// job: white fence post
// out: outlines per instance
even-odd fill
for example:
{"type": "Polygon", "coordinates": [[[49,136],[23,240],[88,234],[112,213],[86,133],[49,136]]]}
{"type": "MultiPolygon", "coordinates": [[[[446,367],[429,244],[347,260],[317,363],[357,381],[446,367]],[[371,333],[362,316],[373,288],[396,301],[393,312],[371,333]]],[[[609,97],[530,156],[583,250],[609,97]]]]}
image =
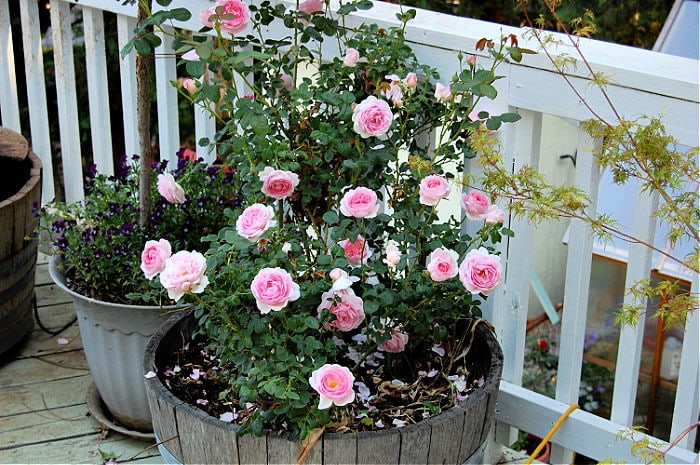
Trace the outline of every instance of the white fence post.
{"type": "Polygon", "coordinates": [[[31,143],[32,149],[40,158],[42,162],[42,203],[55,198],[54,175],[47,109],[47,99],[44,74],[44,65],[41,35],[37,2],[33,0],[20,0],[20,14],[22,29],[25,71],[30,125],[31,143]]]}
{"type": "Polygon", "coordinates": [[[98,172],[108,175],[114,174],[114,168],[112,148],[112,133],[109,115],[110,108],[105,47],[105,36],[103,14],[101,10],[88,7],[84,7],[83,12],[86,60],[86,69],[88,86],[90,121],[90,126],[92,138],[93,160],[97,167],[98,172]]]}
{"type": "Polygon", "coordinates": [[[2,116],[1,125],[16,132],[21,133],[21,127],[19,115],[19,106],[17,92],[17,83],[15,77],[14,47],[13,44],[12,31],[10,26],[11,20],[9,12],[9,4],[3,1],[0,7],[0,50],[3,54],[0,58],[0,81],[5,83],[4,89],[0,94],[0,112],[2,116]]]}
{"type": "MultiPolygon", "coordinates": [[[[177,80],[176,69],[176,63],[172,47],[173,39],[171,34],[157,33],[161,40],[161,45],[156,48],[155,63],[156,87],[157,96],[156,101],[158,112],[158,129],[160,158],[169,160],[169,169],[174,169],[177,165],[177,153],[181,145],[179,133],[178,110],[178,92],[171,82],[177,80]]],[[[171,30],[168,26],[166,32],[171,30]]]]}
{"type": "Polygon", "coordinates": [[[70,3],[60,0],[52,4],[50,11],[54,52],[55,72],[61,157],[63,166],[64,183],[66,200],[70,202],[82,200],[84,196],[83,187],[82,161],[80,140],[73,53],[73,39],[71,19],[70,3]]]}

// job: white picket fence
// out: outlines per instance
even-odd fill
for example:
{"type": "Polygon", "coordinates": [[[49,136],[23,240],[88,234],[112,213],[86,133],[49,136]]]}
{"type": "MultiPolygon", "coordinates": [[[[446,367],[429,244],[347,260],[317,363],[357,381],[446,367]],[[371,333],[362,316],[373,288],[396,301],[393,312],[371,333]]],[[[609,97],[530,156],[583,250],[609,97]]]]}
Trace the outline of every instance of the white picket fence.
{"type": "MultiPolygon", "coordinates": [[[[54,178],[61,173],[67,200],[82,199],[81,147],[77,108],[89,105],[92,157],[101,172],[113,172],[111,141],[109,80],[120,81],[126,154],[137,153],[134,54],[120,61],[120,74],[112,77],[107,73],[103,14],[117,14],[119,49],[131,38],[136,10],[115,0],[53,0],[50,6],[62,172],[54,173],[49,127],[57,122],[49,120],[37,0],[19,0],[26,82],[17,82],[8,1],[0,1],[0,83],[0,111],[3,126],[25,133],[44,164],[43,200],[54,198],[54,178]],[[77,100],[70,10],[81,8],[85,42],[88,102],[77,100]],[[17,89],[26,84],[29,108],[29,127],[21,127],[17,89]]],[[[517,235],[502,247],[507,256],[506,281],[500,293],[493,295],[487,317],[495,324],[506,358],[497,411],[496,443],[509,444],[514,427],[543,437],[569,405],[578,401],[589,292],[593,239],[586,224],[573,220],[570,225],[561,332],[560,358],[555,400],[518,387],[521,383],[530,280],[527,271],[538,258],[530,253],[534,231],[526,221],[513,221],[510,226],[517,235]]],[[[613,78],[608,90],[620,114],[626,118],[662,114],[668,130],[684,146],[698,146],[698,61],[581,38],[579,46],[594,68],[613,78]]],[[[576,124],[592,116],[542,54],[526,56],[522,64],[503,65],[498,73],[506,77],[498,82],[499,96],[492,111],[518,111],[523,120],[499,131],[504,152],[517,167],[527,164],[538,167],[544,115],[558,116],[576,124]]],[[[630,441],[616,441],[617,432],[633,423],[643,332],[627,327],[621,330],[611,422],[581,410],[574,411],[554,436],[553,463],[570,463],[572,450],[600,461],[606,458],[635,464],[639,459],[630,454],[630,441]]],[[[512,32],[520,36],[524,30],[421,10],[406,32],[421,60],[439,69],[443,77],[453,75],[459,51],[475,53],[475,44],[481,37],[496,38],[512,32]]],[[[671,431],[671,439],[699,418],[699,316],[696,311],[687,321],[671,431]]],[[[169,82],[176,79],[175,62],[166,39],[156,59],[158,125],[161,156],[174,157],[181,143],[178,131],[177,92],[169,82]]],[[[589,153],[595,142],[579,129],[575,183],[596,198],[600,174],[589,153]]],[[[652,241],[655,229],[649,215],[655,208],[657,199],[639,194],[634,205],[634,234],[652,241]]],[[[631,245],[626,272],[626,284],[649,276],[651,252],[643,246],[631,245]]],[[[611,121],[615,118],[598,90],[588,84],[582,67],[569,77],[589,104],[611,121]]],[[[372,10],[353,15],[352,23],[376,22],[385,27],[394,25],[397,6],[378,2],[372,10]]],[[[672,448],[667,457],[667,463],[697,463],[694,431],[672,448]]],[[[215,124],[201,112],[193,108],[196,139],[212,134],[215,124]]],[[[175,4],[199,12],[209,3],[205,0],[175,0],[175,4]]],[[[689,276],[693,292],[698,293],[698,275],[689,276]]],[[[194,20],[177,26],[199,29],[194,20]]],[[[557,52],[574,54],[573,47],[563,46],[557,52]]],[[[536,45],[521,39],[521,45],[535,49],[536,45]]],[[[484,54],[478,60],[489,60],[484,54]]]]}

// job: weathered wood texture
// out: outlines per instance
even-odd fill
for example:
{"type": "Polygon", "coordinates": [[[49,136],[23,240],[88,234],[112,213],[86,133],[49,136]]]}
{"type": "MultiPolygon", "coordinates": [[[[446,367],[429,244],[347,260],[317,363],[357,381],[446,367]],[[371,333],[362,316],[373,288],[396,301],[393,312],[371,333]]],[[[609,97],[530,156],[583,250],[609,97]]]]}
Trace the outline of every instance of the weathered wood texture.
{"type": "MultiPolygon", "coordinates": [[[[384,464],[448,464],[474,463],[474,454],[484,450],[479,447],[486,440],[495,406],[503,360],[501,349],[487,324],[477,324],[472,349],[485,379],[484,385],[456,406],[434,417],[409,426],[365,433],[325,434],[313,447],[303,463],[328,465],[355,464],[377,465],[384,464]]],[[[156,376],[145,381],[156,434],[170,454],[180,463],[283,464],[296,463],[302,446],[300,442],[271,431],[261,437],[250,435],[236,436],[236,426],[208,416],[202,411],[174,397],[156,376]]],[[[188,315],[184,319],[172,318],[154,335],[146,349],[144,372],[156,372],[167,364],[169,355],[189,339],[196,326],[196,320],[188,315]]]]}
{"type": "Polygon", "coordinates": [[[36,274],[36,287],[38,321],[27,335],[14,347],[0,356],[0,459],[0,463],[82,463],[103,464],[100,451],[116,454],[118,463],[163,463],[154,442],[139,440],[108,430],[89,414],[86,404],[87,389],[92,382],[83,353],[78,327],[74,320],[75,315],[69,297],[57,289],[48,276],[45,258],[40,258],[36,274]],[[56,332],[66,327],[61,333],[53,334],[46,331],[56,332]]]}
{"type": "Polygon", "coordinates": [[[31,312],[34,295],[34,281],[37,252],[37,241],[31,239],[38,224],[38,219],[33,214],[32,209],[41,203],[41,161],[34,153],[30,152],[27,142],[20,134],[0,126],[0,353],[6,351],[18,342],[32,327],[32,316],[31,312]]]}

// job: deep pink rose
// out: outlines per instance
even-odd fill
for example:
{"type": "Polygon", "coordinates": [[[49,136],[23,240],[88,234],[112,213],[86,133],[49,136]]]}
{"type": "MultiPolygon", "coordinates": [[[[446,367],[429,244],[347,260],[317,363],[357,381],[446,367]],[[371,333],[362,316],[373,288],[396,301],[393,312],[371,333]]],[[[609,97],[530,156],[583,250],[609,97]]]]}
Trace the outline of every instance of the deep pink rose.
{"type": "Polygon", "coordinates": [[[420,184],[419,191],[420,203],[429,206],[435,206],[440,200],[445,198],[450,194],[451,190],[446,178],[440,175],[429,175],[422,179],[420,184]]]}
{"type": "Polygon", "coordinates": [[[346,48],[345,55],[343,61],[343,65],[350,67],[354,67],[359,59],[360,55],[358,50],[354,48],[346,48]]]}
{"type": "Polygon", "coordinates": [[[358,327],[365,318],[363,300],[359,297],[351,289],[347,288],[342,290],[323,293],[321,297],[322,301],[318,308],[319,317],[321,317],[324,308],[336,317],[326,325],[326,329],[335,328],[345,332],[350,331],[358,327]]]}
{"type": "Polygon", "coordinates": [[[274,212],[272,207],[258,203],[250,206],[243,211],[236,221],[237,233],[252,242],[257,241],[264,233],[268,229],[277,224],[274,218],[274,212]]]}
{"type": "Polygon", "coordinates": [[[414,72],[409,72],[406,76],[404,80],[408,88],[414,88],[417,86],[418,80],[417,74],[414,72]]]}
{"type": "Polygon", "coordinates": [[[165,268],[166,260],[171,256],[172,252],[170,243],[165,239],[160,239],[159,241],[151,240],[147,241],[141,255],[141,263],[140,267],[147,279],[151,280],[165,268]]]}
{"type": "Polygon", "coordinates": [[[370,189],[363,187],[359,187],[346,192],[340,202],[340,211],[343,215],[358,218],[371,218],[376,217],[379,209],[377,194],[370,189]]]}
{"type": "Polygon", "coordinates": [[[390,127],[393,121],[393,115],[388,103],[384,100],[380,100],[373,96],[369,96],[354,107],[353,112],[352,120],[354,124],[353,129],[357,133],[363,138],[375,136],[381,139],[386,139],[386,134],[390,127]]]}
{"type": "Polygon", "coordinates": [[[500,257],[489,253],[485,248],[481,248],[468,252],[459,268],[459,278],[466,289],[473,294],[479,294],[488,295],[497,287],[500,282],[502,271],[500,257]]]}
{"type": "Polygon", "coordinates": [[[488,209],[484,217],[486,224],[497,224],[505,222],[505,213],[502,209],[495,205],[491,205],[488,209]]]}
{"type": "Polygon", "coordinates": [[[356,240],[353,242],[348,239],[342,240],[338,243],[344,250],[345,256],[350,267],[358,267],[370,257],[371,253],[369,247],[362,236],[358,236],[356,240]]]}
{"type": "Polygon", "coordinates": [[[490,200],[485,194],[479,191],[473,190],[468,193],[464,193],[462,196],[462,207],[464,208],[467,218],[474,220],[482,220],[490,207],[490,200]]]}
{"type": "Polygon", "coordinates": [[[435,249],[428,258],[426,268],[430,275],[431,279],[438,282],[441,282],[454,277],[458,275],[458,254],[454,251],[443,248],[435,249]]]}
{"type": "Polygon", "coordinates": [[[442,84],[437,82],[435,92],[435,98],[440,101],[448,101],[452,99],[451,88],[442,84]]]}
{"type": "Polygon", "coordinates": [[[309,381],[310,386],[321,395],[318,407],[320,410],[328,408],[332,405],[343,406],[353,402],[355,398],[355,392],[353,391],[354,377],[348,368],[335,364],[326,364],[318,369],[313,371],[309,381]]]}
{"type": "Polygon", "coordinates": [[[265,195],[278,199],[282,199],[290,196],[299,183],[299,178],[297,174],[289,171],[281,170],[277,170],[269,166],[259,173],[259,179],[263,182],[262,191],[265,195]]]}
{"type": "Polygon", "coordinates": [[[409,338],[408,334],[405,333],[398,330],[393,330],[391,334],[391,338],[386,340],[379,345],[378,349],[386,352],[397,353],[404,351],[404,350],[409,338]]]}
{"type": "Polygon", "coordinates": [[[250,18],[250,12],[247,4],[240,0],[219,0],[215,5],[205,9],[200,15],[200,20],[202,24],[208,27],[214,27],[215,25],[211,20],[212,16],[217,14],[217,7],[223,7],[223,15],[232,16],[232,19],[220,19],[221,30],[234,34],[243,31],[248,25],[250,18]]]}
{"type": "Polygon", "coordinates": [[[313,13],[322,11],[324,4],[323,0],[305,0],[299,4],[298,10],[305,13],[309,14],[313,14],[313,13]]]}
{"type": "Polygon", "coordinates": [[[178,184],[170,173],[163,173],[158,175],[157,182],[157,187],[158,191],[168,202],[180,204],[184,203],[186,199],[183,188],[178,184]]]}
{"type": "Polygon", "coordinates": [[[262,268],[254,278],[251,284],[251,292],[256,300],[257,306],[262,314],[268,314],[271,310],[279,311],[287,305],[289,301],[296,301],[300,296],[300,290],[299,285],[294,282],[288,272],[278,267],[273,268],[262,268]]]}
{"type": "Polygon", "coordinates": [[[186,292],[201,293],[209,283],[206,273],[206,260],[201,253],[194,251],[181,251],[174,254],[166,260],[165,267],[160,274],[160,281],[164,288],[167,289],[169,297],[177,302],[186,292]]]}

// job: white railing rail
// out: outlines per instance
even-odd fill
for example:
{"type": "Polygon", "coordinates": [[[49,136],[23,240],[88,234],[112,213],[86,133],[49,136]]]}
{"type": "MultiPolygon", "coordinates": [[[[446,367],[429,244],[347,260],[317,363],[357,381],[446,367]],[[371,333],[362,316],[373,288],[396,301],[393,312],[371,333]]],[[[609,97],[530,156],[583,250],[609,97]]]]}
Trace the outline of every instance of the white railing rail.
{"type": "MultiPolygon", "coordinates": [[[[112,172],[110,105],[109,81],[119,79],[123,111],[125,152],[137,153],[134,54],[120,61],[120,76],[111,76],[107,73],[103,14],[116,14],[119,48],[129,40],[135,25],[135,6],[123,6],[121,0],[54,0],[51,4],[53,55],[58,105],[58,121],[49,121],[41,43],[36,0],[20,0],[22,43],[24,48],[26,81],[17,83],[8,2],[0,2],[0,83],[0,110],[2,125],[26,134],[44,164],[43,201],[54,197],[54,178],[62,177],[67,200],[82,199],[81,146],[77,107],[89,108],[93,159],[101,172],[112,172]],[[76,99],[71,9],[82,9],[89,102],[76,99]],[[53,172],[49,126],[59,126],[62,173],[53,172]],[[18,85],[27,87],[30,127],[21,127],[17,93],[18,85]]],[[[495,324],[506,358],[497,412],[496,438],[505,445],[512,439],[511,426],[543,436],[567,407],[578,400],[587,312],[593,238],[586,223],[571,221],[562,321],[562,333],[556,399],[550,399],[521,388],[529,287],[529,269],[536,258],[530,254],[534,234],[528,222],[514,219],[510,225],[517,235],[502,247],[507,254],[506,282],[499,294],[494,294],[487,316],[495,324]]],[[[617,112],[625,118],[662,115],[669,133],[685,146],[698,146],[698,61],[581,38],[578,45],[595,70],[612,77],[608,90],[617,112]]],[[[522,64],[505,64],[497,71],[506,78],[498,81],[499,97],[489,111],[518,111],[523,120],[499,131],[504,154],[513,159],[514,166],[539,165],[543,115],[552,115],[578,123],[592,117],[588,110],[542,54],[526,56],[522,64]]],[[[633,463],[639,460],[630,454],[630,441],[616,442],[616,432],[631,424],[637,387],[642,338],[636,329],[624,329],[621,336],[611,422],[580,410],[573,413],[554,437],[553,463],[570,461],[572,450],[601,461],[606,458],[633,463]]],[[[421,10],[406,32],[420,59],[439,69],[444,79],[454,74],[459,52],[475,53],[475,43],[483,37],[496,39],[511,32],[521,36],[525,30],[421,10]]],[[[673,436],[698,419],[699,324],[697,311],[687,322],[671,432],[673,436]]],[[[165,42],[156,59],[158,134],[162,157],[173,158],[181,143],[177,120],[177,92],[169,82],[175,78],[175,60],[165,42]]],[[[596,143],[579,128],[575,183],[596,199],[600,174],[590,154],[596,143]]],[[[614,121],[616,116],[595,87],[589,85],[584,68],[580,66],[568,78],[584,97],[604,118],[614,121]]],[[[646,247],[631,247],[628,259],[627,282],[649,276],[651,253],[646,247]]],[[[377,2],[372,10],[353,15],[351,22],[377,22],[386,27],[394,24],[398,6],[377,2]]],[[[654,229],[648,218],[658,200],[641,194],[633,207],[639,222],[633,226],[637,233],[653,239],[654,229]]],[[[667,455],[668,463],[695,463],[698,455],[692,451],[695,434],[691,434],[667,455]]],[[[193,109],[196,139],[211,136],[215,126],[200,111],[193,109]]],[[[205,0],[176,0],[177,6],[186,6],[196,13],[209,3],[205,0]]],[[[575,48],[562,44],[555,52],[575,55],[575,48]]],[[[199,29],[194,19],[177,27],[199,29]]],[[[689,276],[694,292],[698,292],[697,274],[689,276]]],[[[520,45],[535,49],[536,45],[523,38],[520,45]]],[[[490,60],[484,52],[477,59],[490,60]]]]}

